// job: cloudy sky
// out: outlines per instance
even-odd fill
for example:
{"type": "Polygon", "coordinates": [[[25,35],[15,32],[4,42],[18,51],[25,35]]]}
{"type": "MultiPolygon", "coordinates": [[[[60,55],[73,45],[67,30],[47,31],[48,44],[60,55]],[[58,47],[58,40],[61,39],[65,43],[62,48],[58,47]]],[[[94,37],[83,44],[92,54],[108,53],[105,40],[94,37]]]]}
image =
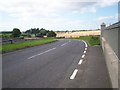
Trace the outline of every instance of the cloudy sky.
{"type": "Polygon", "coordinates": [[[92,29],[96,29],[100,28],[100,24],[103,22],[104,22],[108,25],[112,24],[118,21],[118,1],[120,0],[88,0],[90,1],[86,0],[0,0],[0,31],[10,31],[14,28],[18,28],[22,31],[29,30],[27,29],[34,28],[44,28],[50,30],[73,30],[92,29]]]}

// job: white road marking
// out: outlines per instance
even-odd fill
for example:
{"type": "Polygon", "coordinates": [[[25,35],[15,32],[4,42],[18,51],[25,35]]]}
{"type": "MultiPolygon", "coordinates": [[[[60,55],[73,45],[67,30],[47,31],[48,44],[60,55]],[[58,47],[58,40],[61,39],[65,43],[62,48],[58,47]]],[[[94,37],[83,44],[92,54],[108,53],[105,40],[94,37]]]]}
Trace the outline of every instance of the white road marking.
{"type": "Polygon", "coordinates": [[[70,39],[69,41],[61,45],[62,46],[66,45],[67,43],[71,42],[70,39]]]}
{"type": "Polygon", "coordinates": [[[87,50],[87,48],[84,49],[87,50]]]}
{"type": "Polygon", "coordinates": [[[83,59],[81,59],[78,64],[80,65],[82,63],[83,59]]]}
{"type": "Polygon", "coordinates": [[[43,54],[53,50],[57,48],[56,47],[51,49],[50,49],[41,53],[34,55],[28,58],[29,59],[30,59],[43,54]]]}
{"type": "Polygon", "coordinates": [[[85,54],[83,54],[82,57],[83,59],[85,56],[85,54]]]}
{"type": "Polygon", "coordinates": [[[73,73],[70,78],[70,79],[74,79],[78,71],[78,69],[75,69],[73,73]]]}
{"type": "Polygon", "coordinates": [[[83,52],[86,53],[86,51],[83,52]]]}
{"type": "Polygon", "coordinates": [[[65,43],[60,46],[63,46],[67,44],[68,43],[65,43]]]}
{"type": "Polygon", "coordinates": [[[85,43],[86,47],[88,47],[87,43],[85,43]]]}
{"type": "Polygon", "coordinates": [[[87,43],[83,40],[82,39],[83,43],[84,41],[85,47],[88,47],[87,43]]]}

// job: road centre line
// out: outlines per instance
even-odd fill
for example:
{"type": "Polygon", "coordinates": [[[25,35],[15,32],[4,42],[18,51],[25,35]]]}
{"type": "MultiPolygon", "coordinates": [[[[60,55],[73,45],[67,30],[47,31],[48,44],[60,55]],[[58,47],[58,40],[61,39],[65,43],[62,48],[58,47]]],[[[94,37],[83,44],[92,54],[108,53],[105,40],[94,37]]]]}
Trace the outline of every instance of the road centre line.
{"type": "Polygon", "coordinates": [[[51,49],[50,49],[41,53],[34,55],[28,58],[29,59],[30,59],[43,54],[51,51],[55,49],[56,49],[56,47],[51,49]]]}
{"type": "Polygon", "coordinates": [[[78,69],[75,69],[73,73],[70,78],[70,79],[74,79],[78,71],[78,69]]]}
{"type": "Polygon", "coordinates": [[[82,64],[83,59],[81,59],[78,64],[80,64],[78,65],[82,64]]]}
{"type": "Polygon", "coordinates": [[[63,46],[67,44],[68,43],[65,43],[60,46],[63,46]]]}

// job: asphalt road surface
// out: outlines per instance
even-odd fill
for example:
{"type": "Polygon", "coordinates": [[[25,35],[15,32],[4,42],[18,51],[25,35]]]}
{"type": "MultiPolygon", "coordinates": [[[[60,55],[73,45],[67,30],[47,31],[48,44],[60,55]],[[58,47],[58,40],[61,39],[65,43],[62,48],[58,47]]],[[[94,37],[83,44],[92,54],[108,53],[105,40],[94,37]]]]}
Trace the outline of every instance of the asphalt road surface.
{"type": "Polygon", "coordinates": [[[80,67],[81,64],[82,66],[83,60],[87,52],[88,47],[86,43],[82,41],[72,40],[61,40],[59,41],[54,43],[38,46],[33,47],[19,50],[17,51],[11,52],[4,54],[3,55],[3,84],[2,82],[3,88],[63,88],[61,87],[79,88],[80,86],[81,79],[78,79],[81,77],[78,73],[86,67],[80,67]],[[77,78],[77,82],[76,80],[77,78]]]}

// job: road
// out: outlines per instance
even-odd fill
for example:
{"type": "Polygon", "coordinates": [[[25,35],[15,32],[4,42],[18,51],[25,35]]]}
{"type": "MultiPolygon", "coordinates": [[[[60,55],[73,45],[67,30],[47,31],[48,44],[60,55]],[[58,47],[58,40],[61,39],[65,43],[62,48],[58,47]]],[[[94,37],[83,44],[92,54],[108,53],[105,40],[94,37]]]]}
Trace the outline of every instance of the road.
{"type": "Polygon", "coordinates": [[[33,47],[19,50],[17,51],[11,52],[4,54],[3,55],[3,88],[64,88],[62,87],[79,88],[80,86],[80,81],[82,76],[79,76],[78,73],[82,72],[85,68],[84,66],[80,68],[81,65],[83,64],[85,55],[86,55],[88,47],[86,43],[82,41],[72,40],[61,40],[59,41],[54,43],[38,46],[33,47]]]}

